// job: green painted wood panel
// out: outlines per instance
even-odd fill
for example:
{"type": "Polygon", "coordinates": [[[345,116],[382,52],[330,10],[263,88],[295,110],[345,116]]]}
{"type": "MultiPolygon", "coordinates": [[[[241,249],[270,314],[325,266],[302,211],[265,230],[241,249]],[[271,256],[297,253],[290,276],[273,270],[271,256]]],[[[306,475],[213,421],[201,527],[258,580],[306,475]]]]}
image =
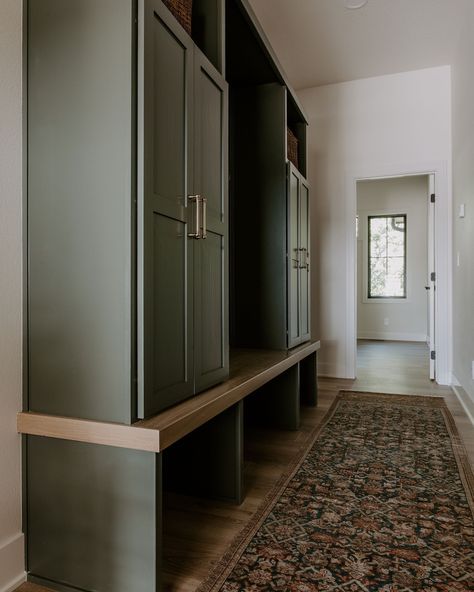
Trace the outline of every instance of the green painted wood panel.
{"type": "Polygon", "coordinates": [[[138,236],[139,247],[138,282],[139,404],[138,411],[139,417],[146,417],[191,395],[194,387],[193,370],[193,239],[188,238],[188,233],[193,232],[194,206],[187,196],[195,192],[192,182],[193,176],[193,124],[192,104],[194,88],[193,62],[194,48],[192,41],[160,0],[154,0],[143,4],[143,69],[139,84],[139,99],[143,99],[143,111],[139,129],[139,137],[143,143],[139,147],[139,203],[138,236]]]}
{"type": "Polygon", "coordinates": [[[135,102],[132,83],[135,65],[133,29],[135,3],[128,0],[29,0],[27,4],[28,80],[28,351],[28,406],[31,411],[126,423],[134,419],[134,324],[132,311],[134,287],[134,218],[135,214],[134,125],[135,102]]]}
{"type": "Polygon", "coordinates": [[[207,237],[194,241],[194,347],[195,369],[195,391],[199,392],[228,377],[229,367],[228,324],[228,283],[227,220],[228,185],[227,176],[228,100],[227,85],[222,77],[200,51],[195,49],[194,85],[194,185],[196,192],[206,199],[206,219],[207,237]]]}
{"type": "Polygon", "coordinates": [[[167,449],[163,454],[163,484],[165,489],[188,495],[229,501],[239,504],[243,501],[243,469],[244,465],[243,448],[243,401],[240,401],[167,449]]]}
{"type": "Polygon", "coordinates": [[[27,471],[27,560],[30,576],[40,578],[53,588],[63,585],[76,589],[99,592],[157,592],[160,588],[159,574],[161,569],[161,460],[158,454],[32,436],[27,439],[28,466],[27,471]]]}
{"type": "Polygon", "coordinates": [[[300,193],[299,177],[295,169],[289,166],[288,195],[288,347],[292,347],[301,342],[300,293],[300,193]]]}
{"type": "Polygon", "coordinates": [[[159,214],[154,214],[154,233],[153,272],[154,284],[153,288],[155,305],[153,312],[154,327],[152,327],[154,360],[153,369],[153,401],[157,408],[164,408],[189,395],[192,383],[192,360],[187,360],[188,336],[188,274],[187,250],[189,240],[186,234],[186,224],[159,214]]]}
{"type": "Polygon", "coordinates": [[[224,251],[223,239],[220,235],[209,232],[207,240],[202,240],[196,246],[195,267],[196,271],[195,292],[195,322],[196,392],[216,382],[217,374],[224,379],[228,373],[227,363],[226,328],[224,323],[227,305],[225,301],[224,284],[224,263],[223,259],[224,251]]]}
{"type": "Polygon", "coordinates": [[[301,260],[299,274],[300,272],[300,302],[299,306],[300,312],[300,326],[301,340],[305,341],[310,339],[310,268],[310,255],[309,251],[310,245],[310,226],[309,209],[310,205],[309,198],[309,188],[305,181],[301,178],[299,183],[300,203],[300,252],[301,260]]]}

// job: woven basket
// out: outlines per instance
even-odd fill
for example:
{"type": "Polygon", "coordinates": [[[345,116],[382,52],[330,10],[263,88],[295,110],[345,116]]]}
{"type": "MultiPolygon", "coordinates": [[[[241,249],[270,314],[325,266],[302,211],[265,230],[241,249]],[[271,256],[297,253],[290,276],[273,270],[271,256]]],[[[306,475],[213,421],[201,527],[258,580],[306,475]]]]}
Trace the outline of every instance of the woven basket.
{"type": "Polygon", "coordinates": [[[165,5],[170,11],[186,31],[191,36],[192,24],[192,6],[193,0],[162,0],[165,5]]]}
{"type": "Polygon", "coordinates": [[[290,128],[287,128],[287,149],[288,153],[287,154],[288,160],[292,162],[298,169],[298,140],[290,128]]]}

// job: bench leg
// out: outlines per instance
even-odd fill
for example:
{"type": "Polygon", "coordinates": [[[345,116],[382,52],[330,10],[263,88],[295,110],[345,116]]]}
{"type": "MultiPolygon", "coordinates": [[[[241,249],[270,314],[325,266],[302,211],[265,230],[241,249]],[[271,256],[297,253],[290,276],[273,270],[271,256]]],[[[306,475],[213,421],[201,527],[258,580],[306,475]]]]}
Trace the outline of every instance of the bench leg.
{"type": "Polygon", "coordinates": [[[302,405],[316,407],[318,398],[317,369],[317,353],[315,352],[300,361],[300,397],[302,405]]]}
{"type": "Polygon", "coordinates": [[[165,450],[163,454],[163,481],[165,489],[188,495],[228,501],[238,504],[242,503],[243,495],[242,489],[243,455],[243,405],[242,400],[165,450]]]}
{"type": "Polygon", "coordinates": [[[300,382],[299,363],[295,365],[259,389],[252,395],[246,399],[246,419],[250,424],[255,423],[280,429],[297,430],[300,425],[300,382]]]}

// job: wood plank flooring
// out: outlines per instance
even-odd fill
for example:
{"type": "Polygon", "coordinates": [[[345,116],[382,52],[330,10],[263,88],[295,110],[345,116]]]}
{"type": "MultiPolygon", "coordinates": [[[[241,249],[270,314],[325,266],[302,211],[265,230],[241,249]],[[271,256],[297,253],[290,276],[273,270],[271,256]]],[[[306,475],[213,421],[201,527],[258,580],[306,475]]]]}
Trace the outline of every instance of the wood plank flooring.
{"type": "MultiPolygon", "coordinates": [[[[474,464],[474,429],[455,395],[450,388],[439,386],[428,379],[428,350],[425,344],[397,342],[372,342],[362,341],[358,349],[358,377],[356,381],[325,378],[319,379],[319,403],[317,408],[303,408],[302,413],[302,424],[300,430],[292,432],[261,428],[247,429],[245,441],[245,501],[238,506],[170,494],[165,494],[164,511],[164,589],[168,592],[192,592],[206,576],[213,563],[219,559],[231,541],[246,524],[314,427],[320,422],[340,389],[379,392],[442,396],[446,401],[465,443],[472,464],[474,464]]],[[[47,592],[42,588],[22,585],[17,592],[47,592]]]]}

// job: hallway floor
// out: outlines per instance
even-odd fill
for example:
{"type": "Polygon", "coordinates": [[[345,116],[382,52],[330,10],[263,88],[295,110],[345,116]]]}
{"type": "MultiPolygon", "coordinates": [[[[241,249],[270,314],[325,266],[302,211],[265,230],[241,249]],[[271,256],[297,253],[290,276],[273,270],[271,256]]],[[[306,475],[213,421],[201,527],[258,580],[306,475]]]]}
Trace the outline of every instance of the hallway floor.
{"type": "MultiPolygon", "coordinates": [[[[474,429],[456,396],[450,388],[440,386],[428,379],[428,350],[424,344],[400,342],[380,342],[360,341],[358,349],[358,378],[354,380],[319,378],[319,400],[317,408],[302,408],[301,427],[298,431],[285,431],[262,427],[245,430],[245,500],[239,507],[227,503],[204,500],[173,494],[166,494],[164,506],[164,589],[168,592],[194,592],[215,562],[219,560],[231,542],[253,515],[314,427],[321,421],[340,389],[363,391],[440,396],[445,399],[467,448],[471,464],[474,465],[474,429]]],[[[17,592],[38,592],[45,589],[25,583],[17,592]]]]}

